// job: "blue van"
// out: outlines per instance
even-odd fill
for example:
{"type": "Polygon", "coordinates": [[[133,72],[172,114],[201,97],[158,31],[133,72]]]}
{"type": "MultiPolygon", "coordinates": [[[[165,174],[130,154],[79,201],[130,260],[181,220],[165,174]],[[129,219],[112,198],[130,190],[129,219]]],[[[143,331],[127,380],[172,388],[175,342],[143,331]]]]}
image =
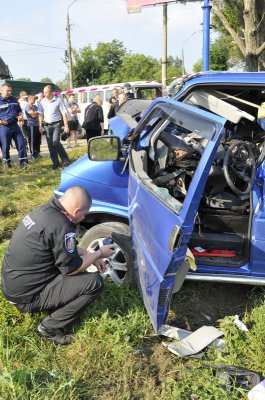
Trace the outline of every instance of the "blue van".
{"type": "Polygon", "coordinates": [[[111,235],[116,245],[116,251],[110,262],[108,277],[118,284],[136,279],[141,290],[146,308],[156,332],[165,321],[172,294],[179,289],[185,279],[265,285],[265,209],[264,205],[265,153],[265,73],[203,73],[190,76],[179,82],[177,91],[172,98],[158,98],[151,102],[146,100],[129,100],[121,107],[117,116],[109,121],[109,135],[90,139],[87,154],[62,171],[60,186],[54,192],[59,197],[69,187],[78,185],[86,188],[91,194],[93,201],[90,214],[80,227],[81,246],[95,251],[106,237],[111,235]],[[186,256],[188,249],[198,268],[192,272],[186,256]]]}

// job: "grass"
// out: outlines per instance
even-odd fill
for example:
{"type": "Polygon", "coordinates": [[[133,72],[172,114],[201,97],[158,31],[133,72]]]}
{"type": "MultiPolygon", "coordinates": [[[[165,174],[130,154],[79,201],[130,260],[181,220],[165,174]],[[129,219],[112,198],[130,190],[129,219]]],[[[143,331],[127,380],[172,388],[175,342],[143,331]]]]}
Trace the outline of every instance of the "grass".
{"type": "MultiPolygon", "coordinates": [[[[166,350],[161,343],[161,338],[154,334],[137,289],[126,286],[119,288],[108,283],[102,295],[85,314],[81,322],[75,326],[75,340],[70,346],[58,347],[39,339],[35,333],[35,327],[44,315],[33,315],[21,314],[10,304],[0,296],[0,400],[141,400],[174,400],[219,400],[246,399],[246,392],[233,386],[228,390],[216,376],[212,365],[217,364],[238,365],[265,374],[264,356],[265,344],[264,291],[260,289],[245,288],[248,293],[247,300],[241,304],[241,316],[249,328],[249,332],[241,332],[234,326],[232,314],[225,315],[224,305],[220,302],[215,318],[211,323],[221,328],[225,334],[226,346],[225,353],[209,348],[202,360],[190,359],[180,359],[166,350]]],[[[50,170],[51,161],[47,158],[31,164],[26,172],[16,168],[0,176],[0,255],[2,259],[13,231],[22,217],[34,208],[44,203],[52,196],[53,188],[59,185],[60,172],[50,170]]],[[[178,294],[174,295],[169,317],[172,324],[178,324],[182,312],[186,324],[192,325],[197,314],[197,323],[203,325],[203,321],[198,318],[199,310],[209,311],[208,306],[215,301],[218,293],[220,300],[224,286],[186,282],[178,294]]],[[[81,155],[85,150],[79,149],[71,152],[70,157],[72,161],[81,155]]],[[[239,298],[236,293],[231,309],[236,306],[239,298]]]]}

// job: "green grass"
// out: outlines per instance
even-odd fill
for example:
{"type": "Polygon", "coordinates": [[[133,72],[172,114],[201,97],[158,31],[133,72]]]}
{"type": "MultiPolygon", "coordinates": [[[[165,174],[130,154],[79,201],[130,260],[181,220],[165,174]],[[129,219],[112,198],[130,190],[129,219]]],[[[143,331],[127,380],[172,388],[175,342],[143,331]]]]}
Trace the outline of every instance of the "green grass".
{"type": "MultiPolygon", "coordinates": [[[[206,321],[199,318],[200,310],[205,310],[206,314],[213,310],[213,304],[218,294],[220,304],[216,303],[215,318],[210,322],[221,328],[225,334],[226,342],[225,354],[209,348],[202,360],[188,359],[180,359],[166,350],[161,343],[162,338],[154,334],[145,310],[138,289],[125,286],[119,288],[108,283],[102,295],[84,315],[82,320],[74,326],[75,340],[70,346],[58,347],[39,339],[35,333],[35,327],[44,316],[39,314],[31,315],[20,314],[16,309],[0,296],[0,400],[11,400],[146,400],[196,400],[203,399],[222,400],[245,399],[247,394],[236,388],[226,389],[217,378],[211,366],[218,364],[236,365],[250,368],[265,375],[264,355],[265,345],[264,290],[247,288],[248,295],[245,302],[241,302],[240,307],[241,316],[249,328],[249,332],[241,332],[234,325],[232,316],[237,308],[238,292],[231,300],[231,313],[226,315],[222,299],[223,285],[185,283],[180,292],[173,297],[172,308],[169,317],[173,324],[179,325],[182,314],[186,325],[195,330],[195,315],[197,325],[203,325],[206,321]]],[[[52,196],[53,188],[59,185],[60,172],[50,170],[51,163],[48,158],[31,164],[27,171],[21,171],[17,168],[0,176],[0,254],[1,260],[13,231],[22,217],[34,208],[44,203],[52,196]]],[[[72,161],[82,154],[85,150],[79,149],[69,153],[72,161]]]]}

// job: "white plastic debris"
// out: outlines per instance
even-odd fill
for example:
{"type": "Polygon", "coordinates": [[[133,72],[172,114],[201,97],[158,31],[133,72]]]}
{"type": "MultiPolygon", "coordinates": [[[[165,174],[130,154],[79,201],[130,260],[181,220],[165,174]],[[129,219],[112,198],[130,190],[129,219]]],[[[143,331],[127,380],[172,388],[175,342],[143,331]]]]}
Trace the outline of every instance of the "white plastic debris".
{"type": "Polygon", "coordinates": [[[242,331],[248,331],[248,329],[244,323],[240,320],[238,315],[235,315],[234,324],[242,331]]]}
{"type": "Polygon", "coordinates": [[[265,380],[263,380],[257,385],[252,388],[248,393],[248,399],[251,400],[264,400],[265,398],[265,380]]]}
{"type": "MultiPolygon", "coordinates": [[[[223,332],[219,331],[217,328],[210,326],[204,326],[187,335],[186,332],[177,328],[176,333],[176,337],[183,338],[178,341],[174,343],[168,344],[163,341],[163,345],[171,352],[180,357],[192,356],[199,353],[217,339],[223,336],[223,332]]],[[[170,330],[166,328],[162,330],[160,329],[159,333],[165,336],[166,335],[172,337],[173,335],[173,330],[174,329],[170,330]]]]}

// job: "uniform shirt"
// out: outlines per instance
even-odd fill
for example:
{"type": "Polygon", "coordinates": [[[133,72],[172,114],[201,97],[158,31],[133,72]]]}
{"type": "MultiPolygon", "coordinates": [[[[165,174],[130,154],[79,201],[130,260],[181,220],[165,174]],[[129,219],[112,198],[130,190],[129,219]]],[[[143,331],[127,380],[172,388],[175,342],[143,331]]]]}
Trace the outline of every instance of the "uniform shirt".
{"type": "Polygon", "coordinates": [[[0,119],[3,119],[8,121],[8,126],[12,125],[17,124],[17,117],[22,111],[20,106],[16,98],[12,96],[8,97],[9,98],[4,98],[0,95],[0,119]]]}
{"type": "Polygon", "coordinates": [[[79,107],[77,103],[69,102],[68,102],[66,107],[67,109],[67,117],[68,121],[77,121],[78,118],[76,113],[73,114],[68,111],[68,109],[75,109],[79,108],[79,107]]]}
{"type": "Polygon", "coordinates": [[[63,120],[62,119],[62,113],[66,113],[67,112],[63,102],[59,97],[54,96],[51,101],[50,99],[44,98],[38,103],[38,111],[44,115],[44,121],[47,123],[52,123],[63,120]]]}
{"type": "Polygon", "coordinates": [[[38,116],[34,118],[29,113],[29,111],[38,111],[38,107],[34,104],[31,104],[27,103],[25,110],[26,117],[28,122],[28,126],[39,126],[39,123],[38,116]]]}
{"type": "Polygon", "coordinates": [[[59,201],[55,199],[51,199],[47,204],[35,210],[24,218],[17,228],[10,242],[3,261],[2,274],[2,290],[4,295],[7,299],[16,303],[30,303],[34,294],[40,293],[45,286],[60,274],[68,274],[78,269],[82,264],[83,260],[77,253],[75,233],[75,226],[68,218],[59,201]]]}

